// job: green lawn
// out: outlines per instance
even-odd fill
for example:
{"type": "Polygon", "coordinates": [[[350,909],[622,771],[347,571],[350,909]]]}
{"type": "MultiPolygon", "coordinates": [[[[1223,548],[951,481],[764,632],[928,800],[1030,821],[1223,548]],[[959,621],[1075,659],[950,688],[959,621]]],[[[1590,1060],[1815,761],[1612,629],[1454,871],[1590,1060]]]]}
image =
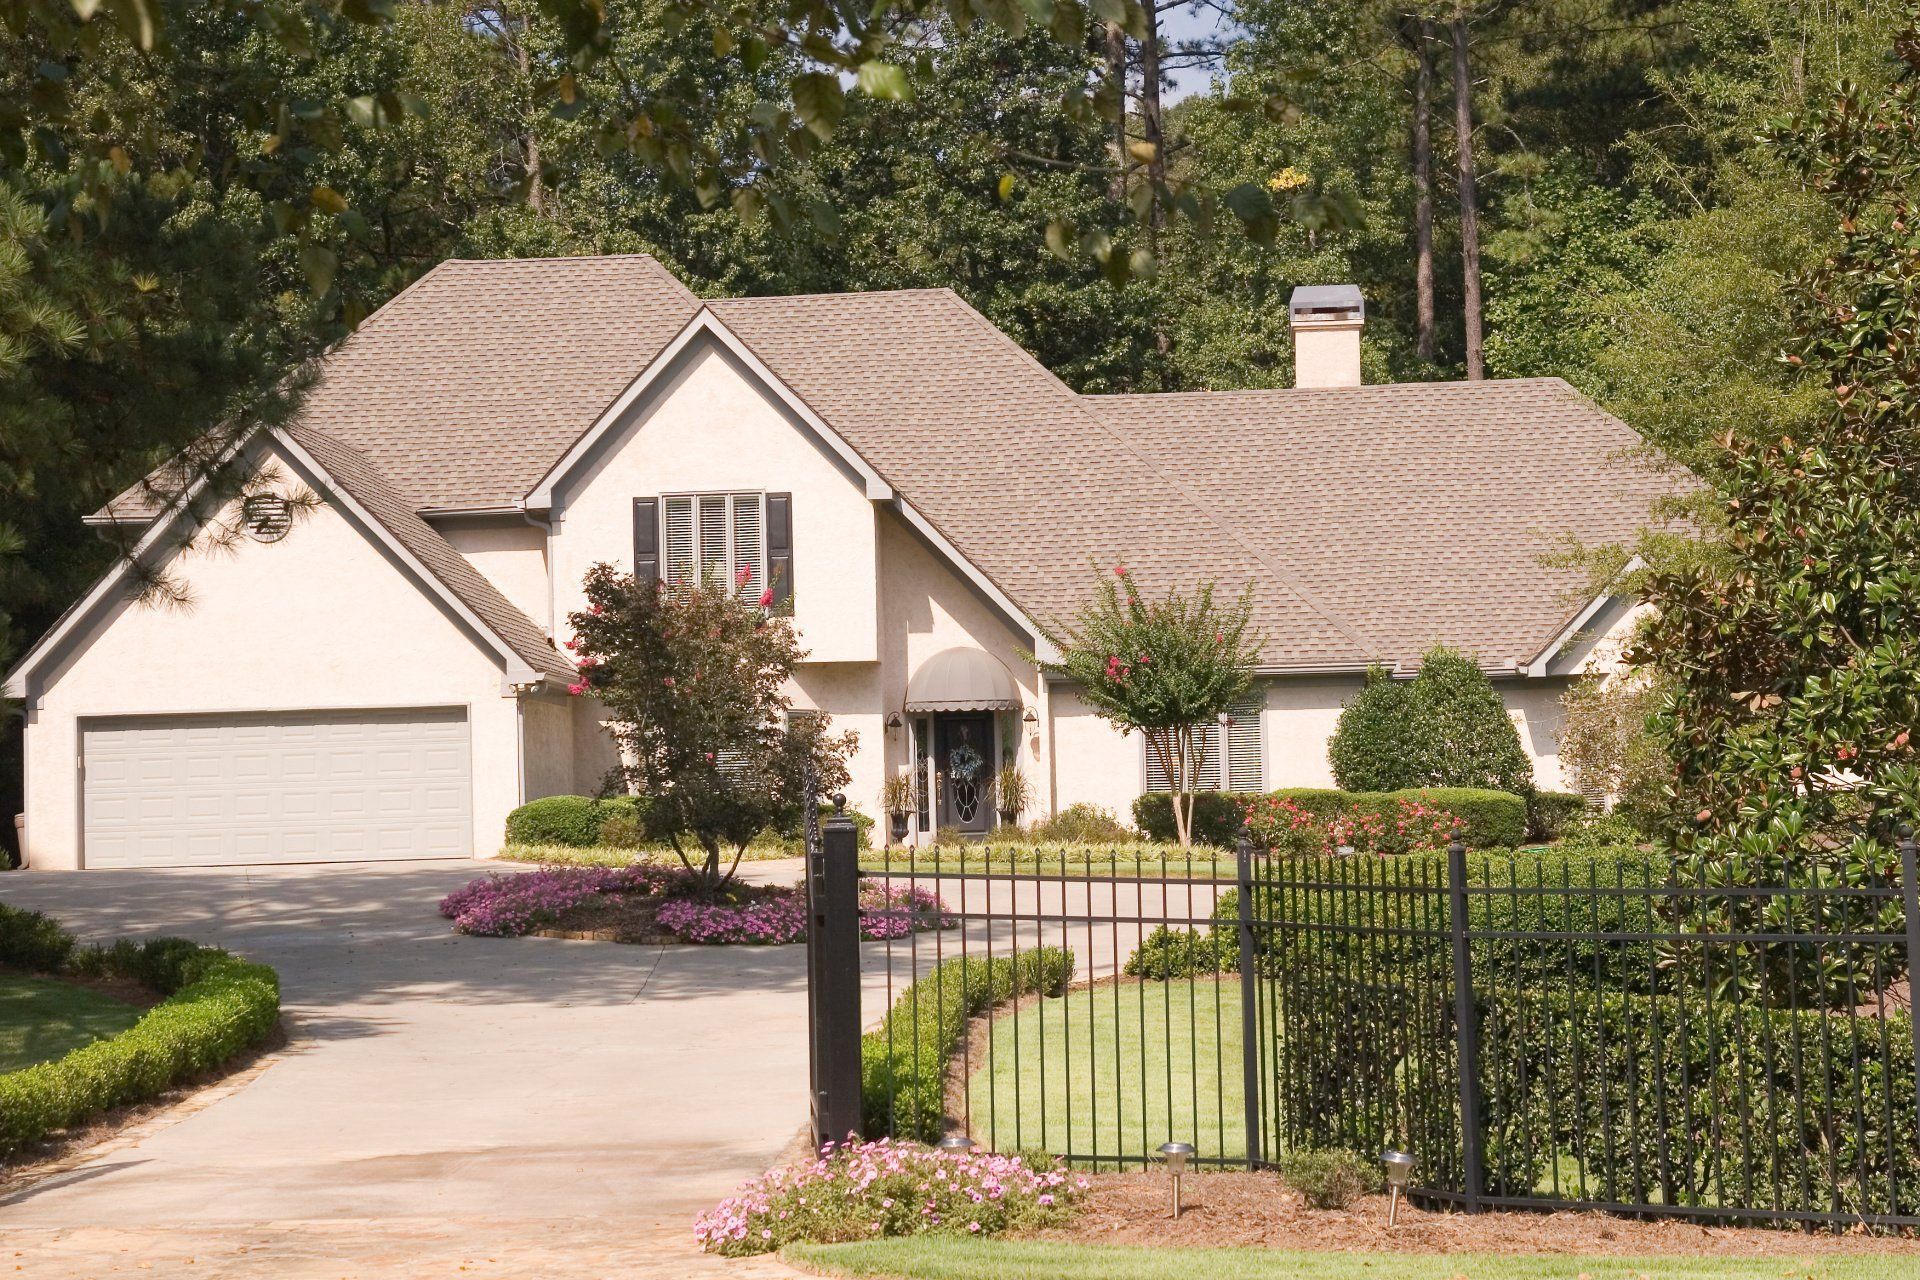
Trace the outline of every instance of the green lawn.
{"type": "Polygon", "coordinates": [[[57,1058],[94,1040],[117,1034],[137,1021],[144,1010],[85,988],[50,978],[0,975],[0,1075],[57,1058]]]}
{"type": "Polygon", "coordinates": [[[991,1055],[974,1059],[968,1098],[974,1138],[999,1151],[1038,1149],[1060,1155],[1142,1155],[1171,1140],[1193,1142],[1201,1156],[1245,1156],[1241,1085],[1240,988],[1237,978],[1104,983],[998,1016],[992,1026],[991,1055]]]}
{"type": "Polygon", "coordinates": [[[845,1245],[789,1247],[782,1256],[797,1265],[825,1276],[896,1277],[908,1280],[1618,1280],[1905,1280],[1917,1272],[1914,1256],[1741,1260],[1706,1258],[1632,1258],[1557,1256],[1419,1255],[1376,1253],[1311,1253],[1250,1249],[1169,1249],[918,1238],[906,1238],[845,1245]]]}

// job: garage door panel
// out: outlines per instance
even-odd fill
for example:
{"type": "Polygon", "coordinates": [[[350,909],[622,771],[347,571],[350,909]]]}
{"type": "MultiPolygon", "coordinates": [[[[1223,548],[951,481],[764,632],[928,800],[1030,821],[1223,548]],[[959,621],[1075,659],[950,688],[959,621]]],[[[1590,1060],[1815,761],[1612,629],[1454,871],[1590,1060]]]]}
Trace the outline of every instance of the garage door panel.
{"type": "Polygon", "coordinates": [[[471,856],[469,730],[463,710],[442,710],[125,718],[85,722],[82,734],[85,858],[88,866],[165,866],[471,856]]]}

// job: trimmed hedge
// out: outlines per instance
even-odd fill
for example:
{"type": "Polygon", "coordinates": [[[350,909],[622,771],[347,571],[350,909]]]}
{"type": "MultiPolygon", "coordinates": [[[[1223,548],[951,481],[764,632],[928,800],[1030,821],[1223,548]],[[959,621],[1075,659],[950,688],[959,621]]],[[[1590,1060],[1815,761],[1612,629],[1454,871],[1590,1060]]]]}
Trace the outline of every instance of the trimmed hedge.
{"type": "MultiPolygon", "coordinates": [[[[113,1108],[150,1099],[175,1084],[215,1068],[268,1036],[279,1017],[279,984],[274,970],[183,939],[166,938],[140,943],[124,941],[74,954],[72,936],[67,935],[65,968],[74,973],[132,978],[167,997],[121,1034],[90,1043],[57,1060],[0,1076],[0,1156],[113,1108]]],[[[38,913],[7,911],[0,923],[8,939],[16,937],[24,915],[35,935],[66,932],[38,913]]]]}
{"type": "Polygon", "coordinates": [[[1042,947],[1004,958],[964,957],[941,963],[901,994],[880,1029],[861,1038],[864,1136],[890,1135],[902,1140],[935,1141],[944,1132],[945,1086],[948,1064],[970,1018],[1020,995],[1037,992],[1052,996],[1063,994],[1073,975],[1075,962],[1070,951],[1057,947],[1042,947]]]}
{"type": "MultiPolygon", "coordinates": [[[[1391,817],[1400,799],[1420,801],[1446,810],[1461,820],[1465,843],[1473,849],[1511,848],[1525,842],[1528,826],[1527,802],[1519,795],[1471,788],[1417,788],[1391,792],[1350,792],[1324,788],[1282,788],[1268,794],[1286,799],[1318,817],[1329,818],[1352,812],[1372,812],[1391,817]]],[[[1244,804],[1262,793],[1204,792],[1195,794],[1194,841],[1232,848],[1244,819],[1244,804]]],[[[1136,799],[1133,814],[1142,832],[1154,841],[1174,840],[1171,795],[1165,792],[1149,792],[1136,799]]]]}

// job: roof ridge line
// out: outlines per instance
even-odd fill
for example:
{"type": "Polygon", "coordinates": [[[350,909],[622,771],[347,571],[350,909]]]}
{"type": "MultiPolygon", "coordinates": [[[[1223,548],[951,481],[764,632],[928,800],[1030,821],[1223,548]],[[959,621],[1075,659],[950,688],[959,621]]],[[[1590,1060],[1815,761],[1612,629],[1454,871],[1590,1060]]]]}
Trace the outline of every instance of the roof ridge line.
{"type": "Polygon", "coordinates": [[[995,335],[1070,396],[1073,410],[1122,447],[1145,468],[1273,575],[1279,584],[1374,658],[1383,653],[1379,644],[1300,585],[1234,527],[1221,520],[1196,494],[1161,468],[1083,404],[1079,395],[1021,345],[949,288],[943,290],[974,323],[995,335]]]}

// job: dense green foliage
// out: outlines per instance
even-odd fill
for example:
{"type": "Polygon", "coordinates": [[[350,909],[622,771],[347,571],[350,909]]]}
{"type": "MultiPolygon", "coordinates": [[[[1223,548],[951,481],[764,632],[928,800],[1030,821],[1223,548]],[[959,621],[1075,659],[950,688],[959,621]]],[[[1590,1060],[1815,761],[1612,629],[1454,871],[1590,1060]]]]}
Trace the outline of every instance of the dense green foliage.
{"type": "Polygon", "coordinates": [[[1530,840],[1547,841],[1557,840],[1575,823],[1588,812],[1590,807],[1585,796],[1577,793],[1534,790],[1526,794],[1527,826],[1526,838],[1530,840]]]}
{"type": "Polygon", "coordinates": [[[596,801],[586,796],[556,795],[536,799],[513,810],[507,817],[505,835],[507,842],[585,847],[597,844],[602,816],[596,801]]]}
{"type": "Polygon", "coordinates": [[[1532,788],[1531,765],[1504,704],[1479,664],[1466,654],[1438,646],[1424,655],[1419,672],[1410,682],[1398,683],[1381,667],[1373,667],[1361,692],[1344,708],[1328,747],[1329,760],[1341,788],[1352,791],[1395,791],[1416,787],[1474,787],[1523,794],[1532,788]]]}
{"type": "MultiPolygon", "coordinates": [[[[126,941],[75,953],[69,936],[67,948],[37,947],[42,958],[62,960],[76,974],[130,978],[167,997],[121,1034],[88,1044],[57,1060],[0,1076],[0,1156],[8,1155],[37,1140],[114,1107],[150,1099],[170,1087],[216,1067],[265,1038],[279,1021],[279,982],[273,970],[185,940],[162,938],[140,943],[126,941]]],[[[24,921],[11,911],[0,923],[9,933],[18,925],[43,938],[49,934],[45,917],[24,921]]],[[[31,963],[23,948],[11,963],[31,963]]]]}
{"type": "Polygon", "coordinates": [[[1416,772],[1407,757],[1415,737],[1409,684],[1394,679],[1386,667],[1376,664],[1369,669],[1362,690],[1345,704],[1327,748],[1329,763],[1340,786],[1348,791],[1388,791],[1412,784],[1416,772]]]}
{"type": "Polygon", "coordinates": [[[970,1018],[1024,994],[1061,995],[1072,979],[1075,963],[1071,951],[1056,947],[1036,947],[1006,958],[961,957],[939,964],[902,993],[889,1011],[881,1028],[862,1037],[863,1121],[866,1135],[932,1142],[942,1135],[945,1111],[945,1089],[948,1065],[970,1018]]]}
{"type": "MultiPolygon", "coordinates": [[[[1830,230],[1829,252],[1796,278],[1785,295],[1794,335],[1781,361],[1817,406],[1796,428],[1769,436],[1735,430],[1698,463],[1704,487],[1725,521],[1721,557],[1707,563],[1662,568],[1646,582],[1652,615],[1633,654],[1660,677],[1664,698],[1654,724],[1673,762],[1658,823],[1696,877],[1713,884],[1773,884],[1817,870],[1829,885],[1873,886],[1899,873],[1895,827],[1920,815],[1920,775],[1911,738],[1920,714],[1920,449],[1919,250],[1912,222],[1920,186],[1920,26],[1910,26],[1895,43],[1905,74],[1884,93],[1846,84],[1818,110],[1782,121],[1767,135],[1770,154],[1802,179],[1830,230]]],[[[1826,1001],[1847,1001],[1865,982],[1845,949],[1770,948],[1760,957],[1728,957],[1722,979],[1826,1001]]],[[[1758,899],[1729,896],[1705,901],[1687,915],[1697,929],[1793,929],[1758,899]]],[[[1831,904],[1822,921],[1829,930],[1897,928],[1898,905],[1862,897],[1831,904]]]]}

